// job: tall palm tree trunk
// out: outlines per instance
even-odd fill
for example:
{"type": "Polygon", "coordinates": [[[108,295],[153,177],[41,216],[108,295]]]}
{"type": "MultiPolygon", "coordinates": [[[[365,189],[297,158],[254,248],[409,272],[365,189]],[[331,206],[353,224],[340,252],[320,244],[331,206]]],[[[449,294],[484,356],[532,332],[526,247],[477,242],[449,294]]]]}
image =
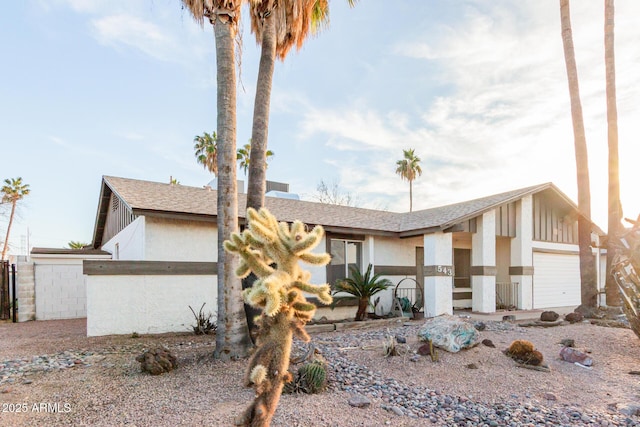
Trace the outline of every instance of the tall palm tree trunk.
{"type": "Polygon", "coordinates": [[[597,289],[595,263],[591,248],[591,239],[590,188],[587,147],[579,89],[577,68],[573,43],[570,17],[569,0],[560,0],[562,37],[571,103],[571,110],[573,127],[576,162],[578,197],[578,207],[580,214],[578,220],[578,233],[581,283],[581,305],[585,308],[593,308],[597,306],[597,289]]]}
{"type": "Polygon", "coordinates": [[[266,157],[268,138],[268,129],[271,93],[276,54],[276,36],[275,17],[273,12],[269,10],[264,18],[264,25],[261,46],[261,55],[258,74],[254,107],[251,147],[246,208],[253,208],[257,210],[264,206],[264,202],[266,187],[266,157]]]}
{"type": "Polygon", "coordinates": [[[9,220],[7,227],[6,235],[0,260],[5,260],[6,258],[6,254],[8,250],[8,245],[10,233],[17,203],[16,199],[12,201],[12,205],[9,220]]]}
{"type": "Polygon", "coordinates": [[[606,265],[607,270],[606,281],[606,306],[621,306],[621,301],[618,288],[611,272],[613,262],[618,250],[615,244],[620,234],[621,229],[622,211],[620,197],[618,135],[615,75],[614,34],[614,0],[605,0],[605,55],[606,77],[607,120],[608,128],[608,236],[606,265]]]}
{"type": "MultiPolygon", "coordinates": [[[[265,0],[266,10],[261,11],[263,18],[263,24],[261,44],[261,51],[254,104],[254,108],[250,155],[246,209],[252,208],[258,210],[265,205],[266,179],[266,156],[268,141],[268,129],[272,83],[274,74],[276,53],[276,36],[275,15],[273,11],[273,3],[265,0]]],[[[261,314],[260,310],[245,303],[244,308],[252,342],[254,338],[254,333],[257,329],[254,319],[261,314]]],[[[242,280],[242,289],[251,288],[256,278],[253,274],[242,280]]]]}
{"type": "Polygon", "coordinates": [[[236,86],[235,63],[235,40],[236,24],[233,19],[226,21],[221,20],[221,15],[211,16],[214,28],[217,68],[217,101],[218,163],[217,215],[218,237],[218,332],[216,336],[216,357],[224,359],[247,356],[250,343],[241,292],[240,279],[235,276],[236,256],[225,251],[223,242],[230,238],[232,232],[238,230],[238,205],[236,171],[236,86]]]}

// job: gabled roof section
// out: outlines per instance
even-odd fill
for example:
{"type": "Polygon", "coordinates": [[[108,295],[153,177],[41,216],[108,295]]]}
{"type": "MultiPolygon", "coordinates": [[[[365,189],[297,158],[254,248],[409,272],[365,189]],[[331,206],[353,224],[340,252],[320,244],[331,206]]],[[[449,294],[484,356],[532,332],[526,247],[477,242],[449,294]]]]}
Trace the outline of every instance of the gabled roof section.
{"type": "MultiPolygon", "coordinates": [[[[328,231],[407,237],[446,229],[454,225],[478,216],[492,209],[518,200],[523,197],[547,190],[551,190],[573,208],[577,210],[577,206],[552,183],[545,183],[450,205],[406,213],[399,213],[280,198],[266,197],[265,202],[267,208],[280,220],[290,222],[299,218],[309,225],[321,225],[328,231]]],[[[208,221],[215,221],[217,213],[217,191],[206,187],[202,188],[107,176],[104,175],[94,233],[93,248],[100,248],[109,201],[112,193],[128,206],[134,215],[169,217],[208,221]]],[[[242,207],[246,205],[246,194],[238,194],[238,205],[242,207]]],[[[239,218],[244,219],[244,212],[240,211],[239,218]]]]}
{"type": "MultiPolygon", "coordinates": [[[[434,208],[402,214],[403,218],[402,226],[400,232],[404,235],[422,234],[422,232],[431,229],[438,229],[443,230],[461,222],[478,216],[492,209],[518,200],[524,197],[547,189],[552,188],[562,194],[551,182],[539,185],[527,187],[502,193],[467,201],[434,208]]],[[[574,205],[566,196],[562,195],[572,206],[574,205]]]]}

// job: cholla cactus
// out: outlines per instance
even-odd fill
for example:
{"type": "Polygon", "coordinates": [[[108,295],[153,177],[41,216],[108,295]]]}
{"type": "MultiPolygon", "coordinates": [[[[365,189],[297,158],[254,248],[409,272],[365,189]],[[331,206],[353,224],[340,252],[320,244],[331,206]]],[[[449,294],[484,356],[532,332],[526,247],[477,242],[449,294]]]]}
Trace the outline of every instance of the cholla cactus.
{"type": "Polygon", "coordinates": [[[236,272],[239,277],[245,277],[252,272],[258,277],[252,287],[243,291],[243,298],[249,304],[264,311],[258,322],[257,349],[251,358],[245,380],[245,386],[253,386],[256,391],[256,398],[243,415],[236,420],[236,425],[251,426],[268,426],[277,406],[285,382],[291,381],[291,375],[288,370],[292,339],[294,333],[306,341],[310,340],[303,327],[313,316],[316,306],[306,300],[304,293],[315,294],[323,304],[330,304],[332,300],[329,284],[315,285],[308,283],[312,274],[300,268],[299,260],[314,265],[326,265],[330,260],[329,254],[315,254],[310,251],[322,241],[324,234],[322,227],[318,226],[307,232],[303,223],[297,220],[290,225],[285,222],[278,222],[270,212],[263,208],[258,211],[250,208],[247,213],[248,227],[241,233],[232,234],[231,239],[224,242],[226,251],[240,254],[241,260],[236,272]]]}

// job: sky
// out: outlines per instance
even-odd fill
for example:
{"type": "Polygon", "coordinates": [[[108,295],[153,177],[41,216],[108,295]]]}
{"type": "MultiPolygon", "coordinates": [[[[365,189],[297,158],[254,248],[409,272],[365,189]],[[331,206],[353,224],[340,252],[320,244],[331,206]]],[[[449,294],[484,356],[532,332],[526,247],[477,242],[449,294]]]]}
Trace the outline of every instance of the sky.
{"type": "MultiPolygon", "coordinates": [[[[360,206],[400,212],[409,210],[409,185],[394,172],[404,149],[413,148],[421,160],[422,174],[414,183],[413,210],[444,205],[551,181],[573,200],[577,200],[574,144],[558,0],[464,0],[398,1],[363,0],[351,9],[344,0],[331,0],[330,26],[275,66],[268,146],[275,154],[268,168],[268,180],[290,183],[290,191],[312,201],[320,181],[338,184],[340,189],[357,197],[360,206]]],[[[71,241],[92,242],[102,175],[164,182],[175,177],[182,185],[203,186],[213,178],[194,158],[193,137],[216,128],[216,69],[212,25],[198,26],[177,0],[26,0],[5,3],[0,19],[0,179],[22,177],[32,191],[21,203],[10,236],[11,254],[25,254],[30,247],[64,247],[71,241]]],[[[589,155],[593,221],[607,231],[607,136],[604,53],[604,7],[602,1],[574,1],[571,5],[572,26],[589,155]]],[[[615,45],[622,203],[625,216],[635,218],[640,211],[640,200],[633,186],[640,182],[637,137],[640,132],[640,42],[640,1],[617,0],[616,9],[615,45]]],[[[244,9],[237,103],[238,146],[247,143],[250,137],[259,52],[244,9]]],[[[5,205],[0,212],[0,240],[4,240],[8,213],[5,205]]]]}

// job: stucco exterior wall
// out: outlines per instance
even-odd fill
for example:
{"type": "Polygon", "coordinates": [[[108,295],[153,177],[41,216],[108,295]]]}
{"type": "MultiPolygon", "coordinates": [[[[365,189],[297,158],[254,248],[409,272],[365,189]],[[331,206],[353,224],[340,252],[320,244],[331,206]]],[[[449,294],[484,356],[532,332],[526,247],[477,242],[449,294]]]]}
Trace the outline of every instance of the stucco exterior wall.
{"type": "Polygon", "coordinates": [[[110,252],[115,260],[144,260],[145,252],[144,241],[146,217],[139,217],[135,220],[102,246],[103,250],[110,252]]]}
{"type": "Polygon", "coordinates": [[[211,222],[189,221],[154,218],[146,218],[144,242],[144,260],[155,261],[183,261],[216,262],[218,257],[217,250],[217,229],[216,224],[211,222]]]}
{"type": "Polygon", "coordinates": [[[217,284],[216,276],[180,276],[176,275],[160,276],[92,276],[86,276],[88,309],[90,315],[87,319],[87,336],[98,336],[115,334],[181,332],[191,331],[196,322],[189,308],[190,305],[197,313],[202,304],[206,303],[203,311],[216,314],[217,284]]]}
{"type": "MultiPolygon", "coordinates": [[[[393,267],[407,267],[411,269],[415,272],[416,265],[416,247],[423,247],[423,240],[422,236],[404,239],[400,239],[378,236],[374,237],[370,236],[367,238],[373,241],[374,265],[393,267]]],[[[376,295],[381,297],[376,309],[376,314],[381,315],[387,315],[393,308],[393,302],[395,287],[402,279],[409,277],[416,280],[416,275],[415,274],[389,275],[385,275],[380,277],[388,279],[392,282],[392,286],[388,289],[376,295]]]]}

